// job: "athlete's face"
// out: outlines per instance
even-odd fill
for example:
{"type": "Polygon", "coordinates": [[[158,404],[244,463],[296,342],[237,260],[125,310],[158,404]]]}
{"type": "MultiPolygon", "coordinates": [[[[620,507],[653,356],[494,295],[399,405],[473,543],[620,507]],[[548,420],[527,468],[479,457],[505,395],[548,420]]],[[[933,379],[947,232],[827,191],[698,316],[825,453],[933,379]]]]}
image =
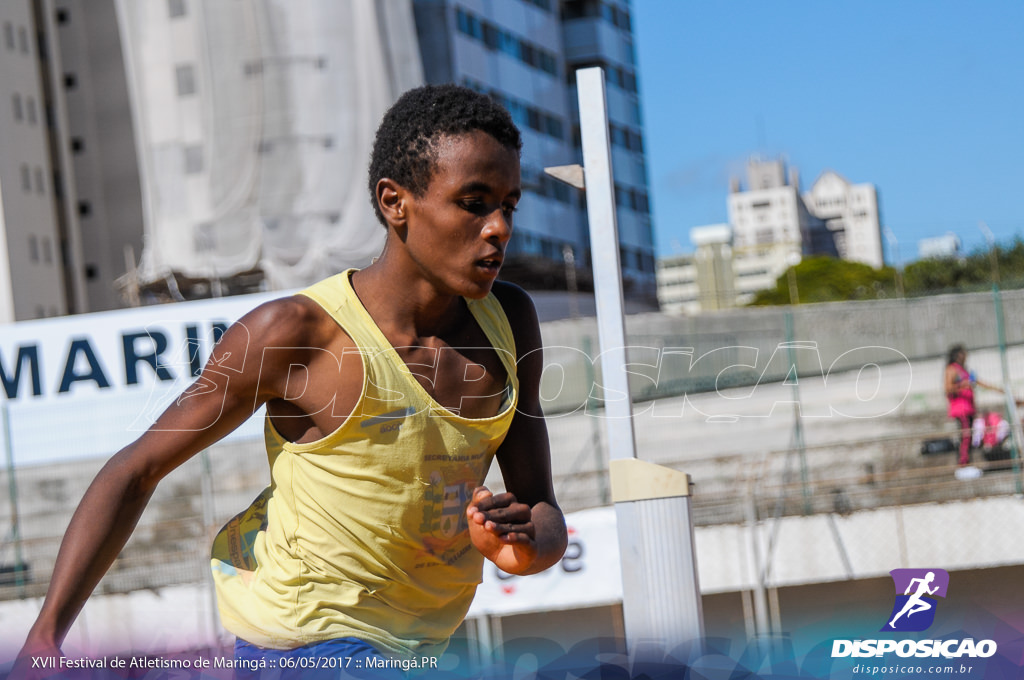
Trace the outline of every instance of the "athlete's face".
{"type": "Polygon", "coordinates": [[[485,298],[498,275],[512,231],[513,213],[521,196],[520,164],[517,151],[506,147],[484,132],[475,131],[465,134],[443,137],[437,142],[438,153],[430,183],[421,196],[406,194],[404,206],[406,221],[403,240],[410,257],[440,292],[474,298],[485,298]]]}

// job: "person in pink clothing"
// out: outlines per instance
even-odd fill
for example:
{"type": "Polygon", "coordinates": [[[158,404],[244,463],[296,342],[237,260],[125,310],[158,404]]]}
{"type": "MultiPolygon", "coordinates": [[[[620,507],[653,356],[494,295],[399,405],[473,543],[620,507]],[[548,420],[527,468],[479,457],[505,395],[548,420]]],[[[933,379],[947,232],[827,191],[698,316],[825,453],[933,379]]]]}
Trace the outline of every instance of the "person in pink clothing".
{"type": "Polygon", "coordinates": [[[976,412],[973,389],[977,386],[998,391],[1003,390],[979,381],[965,366],[967,352],[963,345],[957,344],[950,348],[944,375],[944,391],[949,403],[948,415],[959,423],[961,437],[958,462],[962,468],[970,464],[970,456],[972,425],[976,412]]]}

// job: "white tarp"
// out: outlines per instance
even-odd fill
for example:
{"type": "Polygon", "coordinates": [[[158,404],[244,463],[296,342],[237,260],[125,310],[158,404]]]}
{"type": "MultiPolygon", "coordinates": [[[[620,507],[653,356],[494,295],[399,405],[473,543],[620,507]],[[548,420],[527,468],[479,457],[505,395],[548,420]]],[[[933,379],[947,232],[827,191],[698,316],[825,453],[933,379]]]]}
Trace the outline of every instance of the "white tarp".
{"type": "Polygon", "coordinates": [[[225,277],[261,266],[272,289],[304,286],[350,266],[365,266],[382,248],[384,231],[374,217],[366,184],[366,170],[375,129],[385,109],[404,91],[424,82],[410,0],[247,0],[183,3],[175,15],[167,2],[116,1],[128,75],[144,199],[145,243],[139,275],[148,282],[174,272],[197,278],[225,277]]]}

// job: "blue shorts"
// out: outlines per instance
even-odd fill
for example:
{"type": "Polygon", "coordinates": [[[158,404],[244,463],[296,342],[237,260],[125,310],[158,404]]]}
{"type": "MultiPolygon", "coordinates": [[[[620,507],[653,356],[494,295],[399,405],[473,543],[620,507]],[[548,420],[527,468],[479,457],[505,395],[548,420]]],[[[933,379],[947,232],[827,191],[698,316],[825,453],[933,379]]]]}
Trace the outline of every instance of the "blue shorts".
{"type": "Polygon", "coordinates": [[[235,671],[235,680],[343,680],[351,678],[362,680],[404,680],[406,674],[394,660],[385,656],[369,644],[356,638],[341,638],[308,645],[288,650],[264,649],[238,638],[234,647],[235,671]]]}

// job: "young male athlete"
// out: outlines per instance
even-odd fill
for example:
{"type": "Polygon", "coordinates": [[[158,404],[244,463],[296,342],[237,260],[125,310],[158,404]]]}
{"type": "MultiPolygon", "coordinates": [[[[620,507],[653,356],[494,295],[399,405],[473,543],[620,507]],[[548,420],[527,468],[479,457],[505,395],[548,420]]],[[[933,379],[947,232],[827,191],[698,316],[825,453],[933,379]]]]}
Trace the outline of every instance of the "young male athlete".
{"type": "Polygon", "coordinates": [[[512,285],[496,282],[520,197],[520,135],[507,112],[487,97],[456,86],[427,86],[406,93],[385,115],[374,144],[368,179],[375,211],[388,232],[384,251],[369,268],[338,274],[297,295],[263,304],[226,331],[199,379],[138,440],[115,455],[98,474],[73,517],[60,550],[48,594],[21,656],[56,654],[77,613],[129,537],[157,483],[175,467],[225,436],[264,404],[271,485],[215,539],[212,564],[223,624],[239,638],[235,653],[243,658],[289,655],[437,655],[468,611],[485,557],[510,574],[535,574],[560,560],[566,545],[566,527],[552,490],[548,442],[537,393],[542,364],[538,323],[528,295],[512,285]],[[495,495],[481,486],[493,455],[502,470],[506,492],[495,495]]]}

